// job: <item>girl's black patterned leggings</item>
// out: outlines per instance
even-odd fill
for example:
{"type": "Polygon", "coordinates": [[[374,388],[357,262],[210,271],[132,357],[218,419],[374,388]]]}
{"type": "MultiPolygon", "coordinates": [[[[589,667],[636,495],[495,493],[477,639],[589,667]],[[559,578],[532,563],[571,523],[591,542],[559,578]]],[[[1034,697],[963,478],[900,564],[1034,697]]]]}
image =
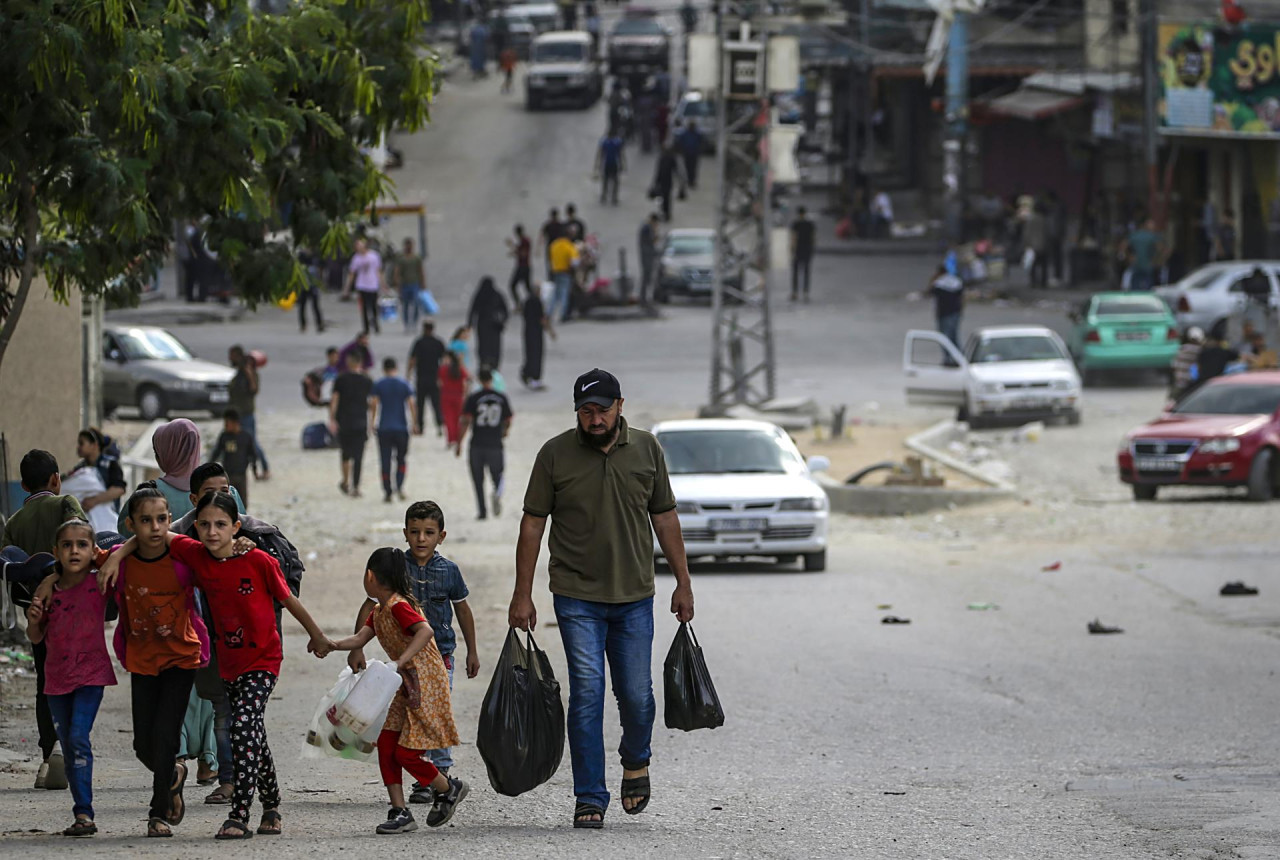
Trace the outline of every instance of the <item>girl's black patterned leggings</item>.
{"type": "Polygon", "coordinates": [[[247,824],[255,788],[260,792],[260,801],[264,810],[277,808],[280,802],[279,789],[272,755],[268,745],[264,723],[264,714],[268,699],[277,681],[277,677],[268,671],[251,671],[241,675],[233,681],[224,682],[231,709],[230,734],[235,781],[230,818],[247,824]]]}

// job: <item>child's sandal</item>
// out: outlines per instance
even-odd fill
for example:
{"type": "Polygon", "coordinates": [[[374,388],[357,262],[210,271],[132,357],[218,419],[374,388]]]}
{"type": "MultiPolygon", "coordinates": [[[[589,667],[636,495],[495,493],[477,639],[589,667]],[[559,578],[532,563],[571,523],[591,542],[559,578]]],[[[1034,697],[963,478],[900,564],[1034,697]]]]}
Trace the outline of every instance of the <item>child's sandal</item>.
{"type": "Polygon", "coordinates": [[[173,833],[164,819],[155,817],[148,818],[147,838],[163,838],[172,837],[173,833]]]}
{"type": "Polygon", "coordinates": [[[256,832],[260,835],[281,835],[282,829],[282,818],[277,809],[268,809],[263,812],[259,826],[256,832]]]}
{"type": "Polygon", "coordinates": [[[253,833],[246,824],[237,820],[228,818],[223,823],[219,831],[214,838],[217,840],[243,840],[252,838],[253,833]]]}

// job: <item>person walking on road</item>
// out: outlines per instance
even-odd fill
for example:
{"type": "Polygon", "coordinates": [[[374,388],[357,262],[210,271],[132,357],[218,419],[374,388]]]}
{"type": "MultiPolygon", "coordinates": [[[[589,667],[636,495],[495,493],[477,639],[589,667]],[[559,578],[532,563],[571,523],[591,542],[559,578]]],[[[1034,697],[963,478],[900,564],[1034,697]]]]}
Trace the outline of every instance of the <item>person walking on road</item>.
{"type": "Polygon", "coordinates": [[[680,165],[675,153],[674,146],[668,143],[663,145],[656,163],[652,187],[649,192],[649,197],[661,199],[661,210],[663,221],[667,222],[671,221],[671,198],[678,179],[683,182],[680,165]]]}
{"type": "Polygon", "coordinates": [[[682,125],[678,124],[675,136],[675,144],[682,156],[688,188],[696,189],[697,183],[699,160],[703,152],[704,142],[702,134],[696,123],[689,122],[682,125]]]}
{"type": "Polygon", "coordinates": [[[380,333],[377,303],[379,293],[386,290],[386,285],[381,255],[377,251],[370,249],[367,241],[362,238],[355,241],[355,253],[349,263],[344,295],[349,295],[353,289],[358,293],[363,332],[367,335],[371,328],[376,333],[380,333]]]}
{"type": "Polygon", "coordinates": [[[639,231],[640,293],[639,297],[641,305],[647,305],[660,249],[659,214],[651,213],[642,225],[639,231]]]}
{"type": "Polygon", "coordinates": [[[352,341],[344,345],[338,353],[339,375],[346,367],[348,355],[355,354],[359,360],[359,368],[362,372],[369,373],[374,367],[374,357],[369,342],[368,332],[359,332],[352,341]]]}
{"type": "Polygon", "coordinates": [[[229,384],[228,390],[229,396],[228,407],[234,409],[239,413],[241,426],[252,438],[257,461],[261,466],[261,480],[265,481],[270,479],[270,471],[268,463],[257,437],[255,408],[257,395],[260,387],[256,360],[239,345],[230,347],[228,355],[229,363],[236,371],[229,384]]]}
{"type": "Polygon", "coordinates": [[[384,377],[372,385],[372,396],[369,401],[370,424],[376,426],[385,504],[392,502],[392,461],[395,460],[394,492],[402,502],[405,498],[403,487],[406,475],[410,428],[418,424],[412,386],[397,374],[397,364],[394,358],[388,357],[383,360],[384,377]]]}
{"type": "Polygon", "coordinates": [[[794,302],[802,294],[805,302],[809,302],[810,271],[815,242],[815,224],[807,215],[806,207],[800,206],[797,210],[797,214],[790,227],[790,246],[792,277],[790,300],[794,302]]]}
{"type": "Polygon", "coordinates": [[[1037,201],[1033,205],[1025,223],[1023,232],[1025,246],[1031,253],[1031,264],[1029,272],[1029,284],[1032,288],[1047,289],[1048,271],[1048,252],[1049,236],[1044,204],[1037,201]]]}
{"type": "Polygon", "coordinates": [[[403,243],[402,252],[395,258],[394,276],[399,294],[402,318],[405,334],[411,333],[413,324],[417,323],[422,313],[419,294],[427,285],[423,260],[414,250],[413,240],[407,237],[403,243]]]}
{"type": "Polygon", "coordinates": [[[516,579],[508,619],[512,628],[532,631],[538,618],[531,594],[543,535],[550,517],[550,588],[568,665],[569,691],[567,730],[577,803],[572,820],[575,828],[601,829],[611,796],[606,785],[603,721],[606,655],[621,716],[622,807],[629,815],[643,812],[650,799],[649,759],[655,708],[651,676],[654,593],[653,534],[657,539],[677,583],[669,607],[681,623],[694,617],[694,600],[676,506],[661,445],[651,433],[629,427],[622,415],[623,398],[617,378],[606,371],[595,368],[579,377],[572,388],[576,425],[546,442],[536,457],[526,494],[516,553],[516,579]]]}
{"type": "Polygon", "coordinates": [[[457,444],[460,438],[459,425],[462,408],[470,383],[470,375],[466,369],[463,357],[458,350],[451,348],[446,354],[438,372],[439,387],[441,394],[441,406],[447,444],[451,447],[457,444]]]}
{"type": "Polygon", "coordinates": [[[406,376],[414,379],[416,425],[414,434],[422,436],[425,426],[425,404],[429,398],[438,436],[443,434],[443,423],[438,376],[440,364],[446,351],[445,344],[434,333],[434,323],[429,320],[423,322],[421,335],[416,339],[411,347],[406,370],[406,376]]]}
{"type": "Polygon", "coordinates": [[[463,405],[459,426],[459,439],[455,446],[455,455],[461,458],[462,442],[471,429],[469,462],[477,503],[477,520],[487,519],[484,472],[487,468],[493,484],[492,505],[494,516],[500,516],[503,487],[504,457],[503,441],[509,432],[513,414],[508,398],[493,388],[493,373],[487,368],[479,370],[478,378],[482,388],[470,394],[463,405]]]}
{"type": "Polygon", "coordinates": [[[584,241],[588,235],[587,228],[584,221],[578,216],[575,203],[568,203],[565,208],[565,218],[564,222],[565,234],[576,242],[584,241]]]}
{"type": "Polygon", "coordinates": [[[502,353],[502,332],[510,313],[506,302],[496,287],[492,278],[486,275],[481,280],[468,314],[468,325],[475,331],[477,340],[477,358],[480,365],[496,369],[500,368],[502,353]]]}
{"type": "Polygon", "coordinates": [[[299,262],[306,268],[305,284],[298,290],[297,301],[299,316],[300,331],[305,333],[307,329],[306,314],[308,304],[312,307],[315,324],[315,330],[319,333],[323,333],[325,329],[320,303],[320,290],[323,273],[321,259],[313,252],[305,248],[298,251],[299,262]]]}
{"type": "Polygon", "coordinates": [[[545,307],[539,291],[531,291],[524,302],[522,310],[523,326],[524,359],[521,371],[521,381],[532,390],[541,390],[545,387],[542,381],[545,334],[550,326],[545,307]]]}
{"type": "Polygon", "coordinates": [[[329,406],[331,430],[339,441],[342,478],[339,488],[343,494],[360,497],[359,487],[364,450],[368,437],[370,423],[369,408],[369,399],[372,393],[373,381],[362,371],[359,355],[353,351],[346,356],[346,369],[335,382],[329,406]]]}
{"type": "Polygon", "coordinates": [[[625,158],[623,150],[623,141],[616,127],[612,126],[598,144],[595,166],[595,173],[601,177],[601,186],[600,203],[610,202],[614,205],[618,205],[619,175],[625,168],[625,158]]]}
{"type": "MultiPolygon", "coordinates": [[[[935,301],[935,315],[938,331],[948,339],[956,348],[960,349],[959,329],[963,308],[964,281],[958,275],[950,273],[944,265],[940,265],[930,283],[929,292],[935,301]]],[[[951,363],[948,356],[947,364],[951,363]]]]}
{"type": "Polygon", "coordinates": [[[548,280],[553,279],[550,249],[555,240],[567,235],[567,226],[559,219],[559,210],[553,206],[549,211],[548,219],[541,225],[538,238],[539,249],[543,252],[548,280]]]}
{"type": "Polygon", "coordinates": [[[548,310],[549,319],[556,320],[559,313],[559,322],[565,322],[569,317],[574,273],[580,259],[575,241],[577,237],[572,235],[562,235],[553,242],[550,251],[550,270],[555,289],[551,306],[548,310]]]}
{"type": "Polygon", "coordinates": [[[1128,289],[1134,291],[1149,291],[1154,287],[1156,271],[1163,262],[1164,243],[1160,235],[1156,232],[1154,220],[1149,217],[1144,219],[1139,228],[1132,231],[1123,242],[1121,251],[1122,257],[1128,260],[1130,268],[1128,289]]]}
{"type": "Polygon", "coordinates": [[[514,266],[509,283],[509,290],[515,305],[519,306],[522,300],[519,293],[518,287],[522,282],[526,292],[531,293],[535,291],[531,279],[531,243],[525,233],[522,224],[516,224],[514,228],[514,238],[508,238],[506,242],[508,253],[514,260],[514,266]]]}

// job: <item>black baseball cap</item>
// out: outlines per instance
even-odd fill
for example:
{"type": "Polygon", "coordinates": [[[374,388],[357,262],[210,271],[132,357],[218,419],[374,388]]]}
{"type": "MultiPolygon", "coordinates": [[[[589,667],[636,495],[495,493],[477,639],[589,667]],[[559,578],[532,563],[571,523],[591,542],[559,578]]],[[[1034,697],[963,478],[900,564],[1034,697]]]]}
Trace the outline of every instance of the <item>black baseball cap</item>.
{"type": "Polygon", "coordinates": [[[588,403],[606,407],[612,406],[614,401],[621,398],[620,386],[617,378],[605,370],[595,368],[578,377],[574,385],[574,410],[576,411],[588,403]]]}

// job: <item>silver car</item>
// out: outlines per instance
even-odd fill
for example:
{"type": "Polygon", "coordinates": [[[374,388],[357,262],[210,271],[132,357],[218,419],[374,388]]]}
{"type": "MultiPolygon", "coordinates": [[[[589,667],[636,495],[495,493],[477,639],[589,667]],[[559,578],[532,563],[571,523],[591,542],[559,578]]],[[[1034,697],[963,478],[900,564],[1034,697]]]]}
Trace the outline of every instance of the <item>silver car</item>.
{"type": "Polygon", "coordinates": [[[123,406],[135,406],[145,420],[153,420],[167,416],[170,411],[207,411],[218,416],[226,408],[229,398],[229,384],[235,373],[231,368],[196,358],[174,335],[164,329],[151,326],[128,326],[106,325],[103,331],[102,399],[104,416],[123,406]]]}
{"type": "Polygon", "coordinates": [[[1280,261],[1225,261],[1207,265],[1195,270],[1173,285],[1158,288],[1154,291],[1168,304],[1175,314],[1181,330],[1195,325],[1209,332],[1217,325],[1245,313],[1249,298],[1244,290],[1244,282],[1259,268],[1266,272],[1270,285],[1268,303],[1273,314],[1280,309],[1280,261]]]}
{"type": "MultiPolygon", "coordinates": [[[[658,274],[654,297],[658,303],[667,303],[672,295],[681,295],[689,297],[710,297],[713,291],[715,256],[715,231],[707,228],[681,228],[670,230],[666,235],[660,256],[658,274]]],[[[742,262],[736,258],[731,261],[726,281],[729,285],[740,288],[743,282],[742,262]]]]}

